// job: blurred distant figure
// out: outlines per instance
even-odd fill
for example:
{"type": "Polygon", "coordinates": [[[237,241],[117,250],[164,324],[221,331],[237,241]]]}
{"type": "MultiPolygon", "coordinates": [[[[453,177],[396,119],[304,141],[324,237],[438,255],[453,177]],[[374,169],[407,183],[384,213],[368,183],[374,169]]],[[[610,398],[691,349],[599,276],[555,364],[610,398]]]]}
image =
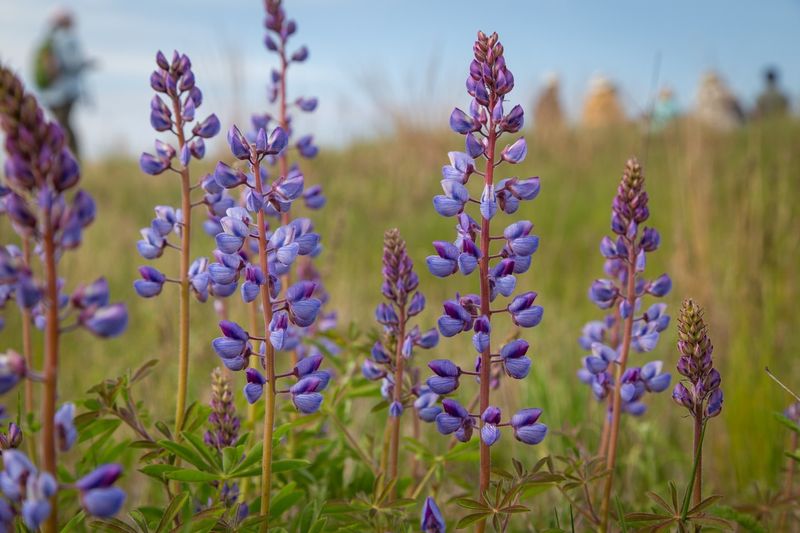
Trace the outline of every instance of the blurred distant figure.
{"type": "Polygon", "coordinates": [[[545,87],[538,96],[534,108],[534,126],[538,134],[547,134],[554,132],[562,131],[565,125],[565,121],[560,100],[560,83],[557,75],[551,74],[547,78],[545,87]]]}
{"type": "Polygon", "coordinates": [[[779,74],[776,68],[768,68],[764,74],[765,87],[761,94],[759,95],[754,113],[757,118],[768,118],[785,116],[789,108],[789,98],[779,89],[779,74]]]}
{"type": "Polygon", "coordinates": [[[609,80],[602,76],[596,76],[591,80],[588,94],[584,103],[582,118],[582,123],[585,127],[592,128],[600,128],[624,123],[627,120],[625,114],[619,102],[618,93],[616,88],[609,80]]]}
{"type": "Polygon", "coordinates": [[[729,131],[742,125],[744,121],[744,115],[741,105],[722,79],[714,71],[709,71],[702,77],[697,96],[697,106],[695,112],[696,118],[708,126],[721,131],[729,131]]]}
{"type": "Polygon", "coordinates": [[[43,102],[49,107],[55,118],[63,128],[73,152],[78,158],[79,154],[77,137],[72,125],[71,117],[74,106],[81,97],[83,92],[82,79],[86,69],[92,65],[92,61],[86,59],[74,29],[74,16],[67,8],[57,8],[51,15],[46,35],[36,51],[34,62],[35,82],[40,91],[43,102]]]}
{"type": "Polygon", "coordinates": [[[653,108],[651,126],[654,131],[659,131],[663,129],[677,118],[679,114],[679,109],[672,88],[665,86],[660,91],[653,108]]]}

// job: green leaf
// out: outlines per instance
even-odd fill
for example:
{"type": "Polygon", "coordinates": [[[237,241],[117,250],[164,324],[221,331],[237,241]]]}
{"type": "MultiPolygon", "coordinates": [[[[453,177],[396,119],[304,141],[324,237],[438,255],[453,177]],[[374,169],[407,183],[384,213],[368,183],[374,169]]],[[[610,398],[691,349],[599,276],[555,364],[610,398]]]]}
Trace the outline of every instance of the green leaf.
{"type": "Polygon", "coordinates": [[[263,446],[263,442],[257,442],[247,453],[244,458],[230,474],[231,476],[239,477],[237,473],[247,470],[253,465],[259,462],[262,458],[263,446]]]}
{"type": "Polygon", "coordinates": [[[86,519],[85,513],[82,511],[80,511],[62,527],[61,532],[64,533],[68,533],[76,530],[78,524],[82,524],[86,519]]]}
{"type": "Polygon", "coordinates": [[[489,512],[482,512],[480,513],[476,513],[470,514],[462,518],[456,525],[456,529],[462,529],[474,523],[489,517],[493,513],[489,512]]]}
{"type": "Polygon", "coordinates": [[[114,432],[121,424],[121,420],[117,419],[97,419],[85,427],[80,434],[78,442],[82,443],[90,439],[107,432],[110,433],[114,432]]]}
{"type": "Polygon", "coordinates": [[[216,454],[211,453],[209,448],[199,436],[193,433],[183,432],[182,436],[205,460],[208,465],[216,466],[218,471],[221,466],[219,459],[216,454]]]}
{"type": "Polygon", "coordinates": [[[324,517],[317,520],[315,524],[309,529],[308,533],[320,533],[325,531],[325,527],[327,523],[327,518],[324,517]]]}
{"type": "Polygon", "coordinates": [[[461,507],[469,509],[481,510],[488,511],[488,506],[482,502],[469,498],[459,498],[455,500],[455,503],[461,507]]]}
{"type": "Polygon", "coordinates": [[[90,526],[92,531],[99,531],[117,533],[137,533],[137,531],[127,524],[115,518],[109,518],[111,519],[95,520],[90,521],[88,525],[90,526]]]}
{"type": "Polygon", "coordinates": [[[151,464],[143,467],[139,469],[139,471],[151,477],[158,479],[163,479],[165,474],[172,471],[180,469],[181,468],[174,465],[164,464],[151,464]]]}
{"type": "Polygon", "coordinates": [[[698,504],[690,509],[687,513],[691,515],[699,513],[713,504],[720,500],[722,497],[718,495],[712,495],[703,500],[698,504]]]}
{"type": "Polygon", "coordinates": [[[242,450],[237,447],[227,447],[222,450],[223,457],[222,466],[222,471],[227,473],[234,469],[242,455],[242,450]]]}
{"type": "Polygon", "coordinates": [[[164,533],[169,530],[174,519],[180,512],[184,506],[189,500],[190,495],[189,492],[181,492],[173,497],[168,507],[164,511],[163,515],[156,530],[156,533],[164,533]]]}
{"type": "Polygon", "coordinates": [[[510,505],[512,506],[505,507],[500,509],[500,512],[508,514],[514,514],[530,512],[529,508],[522,505],[510,505]]]}
{"type": "Polygon", "coordinates": [[[275,474],[307,467],[311,464],[308,460],[302,459],[282,459],[280,460],[274,460],[272,464],[272,473],[275,474]]]}
{"type": "Polygon", "coordinates": [[[303,498],[304,494],[301,490],[296,490],[296,483],[292,482],[280,489],[271,499],[269,513],[271,519],[277,518],[283,514],[288,509],[303,498]]]}
{"type": "Polygon", "coordinates": [[[159,445],[171,453],[190,463],[199,469],[204,470],[209,470],[212,468],[203,459],[200,455],[191,448],[185,445],[174,442],[170,440],[163,439],[158,441],[159,445]]]}
{"type": "Polygon", "coordinates": [[[219,475],[207,472],[189,469],[178,469],[164,473],[166,478],[178,481],[189,482],[207,482],[218,481],[222,478],[219,475]]]}
{"type": "Polygon", "coordinates": [[[135,383],[139,381],[148,375],[154,366],[158,364],[158,359],[150,359],[142,365],[135,371],[130,380],[131,384],[135,383]]]}

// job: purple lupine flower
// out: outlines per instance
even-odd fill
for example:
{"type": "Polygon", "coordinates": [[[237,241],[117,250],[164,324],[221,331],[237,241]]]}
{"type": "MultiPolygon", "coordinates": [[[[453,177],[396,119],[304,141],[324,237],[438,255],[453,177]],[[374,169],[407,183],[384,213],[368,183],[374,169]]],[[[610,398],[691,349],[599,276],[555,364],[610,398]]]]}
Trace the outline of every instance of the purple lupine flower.
{"type": "Polygon", "coordinates": [[[112,486],[122,474],[122,466],[117,464],[104,464],[75,482],[75,486],[80,492],[80,502],[87,514],[100,518],[110,518],[119,512],[126,498],[124,490],[112,486]]]}
{"type": "MultiPolygon", "coordinates": [[[[220,282],[211,283],[207,270],[209,263],[205,258],[192,259],[191,250],[193,209],[205,205],[210,211],[223,201],[222,192],[209,192],[209,179],[203,178],[198,185],[191,178],[191,162],[202,160],[206,153],[206,141],[220,132],[220,122],[216,114],[201,115],[203,94],[197,83],[189,57],[174,50],[170,61],[160,50],[155,57],[156,67],[150,76],[150,85],[154,92],[150,106],[150,123],[154,130],[166,136],[154,141],[154,153],[142,153],[139,160],[141,169],[145,174],[159,175],[169,171],[179,178],[181,186],[180,207],[158,205],[149,227],[141,230],[142,239],[137,242],[137,249],[145,260],[154,260],[162,257],[167,250],[176,250],[180,256],[180,270],[175,274],[165,274],[152,267],[141,267],[139,271],[142,278],[133,283],[138,296],[152,298],[161,295],[165,282],[174,283],[180,287],[178,323],[179,335],[178,358],[179,365],[176,427],[181,428],[184,418],[188,376],[190,304],[187,294],[194,294],[199,302],[208,301],[208,295],[236,289],[220,282]],[[201,202],[196,200],[197,189],[206,193],[201,202]]],[[[238,360],[233,358],[229,360],[235,367],[238,360]]]]}
{"type": "Polygon", "coordinates": [[[13,350],[9,350],[4,353],[0,353],[0,396],[10,391],[23,379],[28,375],[28,369],[24,358],[18,353],[13,350]]]}
{"type": "Polygon", "coordinates": [[[446,533],[446,524],[442,514],[437,505],[432,497],[427,497],[424,503],[421,516],[420,528],[423,533],[446,533]]]}
{"type": "Polygon", "coordinates": [[[410,319],[423,311],[426,302],[423,294],[417,290],[419,280],[412,261],[407,252],[405,242],[397,229],[390,229],[384,233],[382,268],[383,280],[380,291],[386,300],[378,305],[375,313],[376,319],[383,327],[383,337],[374,343],[370,353],[372,359],[367,359],[362,366],[362,374],[369,380],[382,380],[381,394],[389,405],[389,415],[392,419],[390,428],[389,469],[388,474],[393,480],[398,474],[400,431],[400,416],[412,402],[418,416],[425,421],[433,421],[439,410],[431,404],[437,399],[436,392],[443,390],[444,386],[423,390],[419,382],[419,372],[413,365],[414,348],[430,349],[438,344],[438,333],[434,328],[423,332],[417,325],[411,327],[410,319]],[[405,385],[408,380],[411,384],[410,388],[405,385]]]}
{"type": "Polygon", "coordinates": [[[520,411],[512,416],[510,423],[514,430],[514,434],[516,439],[524,443],[533,445],[541,442],[547,434],[547,426],[537,422],[541,415],[541,409],[529,408],[520,411]]]}
{"type": "MultiPolygon", "coordinates": [[[[543,318],[543,307],[534,304],[537,294],[531,291],[515,295],[518,275],[527,271],[539,244],[530,221],[508,221],[501,236],[491,223],[501,216],[516,212],[521,202],[535,198],[539,190],[539,178],[499,177],[505,164],[517,164],[526,158],[527,146],[523,137],[509,139],[508,145],[501,149],[497,145],[499,136],[520,131],[523,121],[522,107],[516,105],[507,114],[504,107],[507,96],[514,86],[514,78],[505,61],[504,50],[495,32],[489,36],[480,31],[473,47],[474,59],[470,65],[466,88],[472,99],[467,112],[457,107],[450,115],[450,127],[457,133],[465,136],[465,152],[449,152],[449,163],[442,168],[442,194],[434,197],[434,208],[441,216],[457,218],[455,242],[435,241],[434,248],[436,254],[428,257],[429,270],[437,277],[445,277],[459,271],[467,277],[477,272],[480,293],[460,296],[444,302],[442,315],[437,322],[440,333],[449,338],[470,330],[473,346],[479,354],[474,372],[466,372],[449,360],[434,360],[429,365],[434,374],[426,383],[434,394],[449,394],[456,391],[462,374],[474,375],[482,386],[479,398],[480,415],[472,415],[451,397],[442,400],[443,411],[436,416],[437,429],[462,441],[468,441],[476,424],[480,426],[482,448],[479,490],[479,500],[488,487],[491,456],[489,449],[500,437],[500,428],[510,423],[503,423],[501,409],[491,405],[491,390],[499,386],[500,365],[508,376],[521,380],[528,375],[532,361],[527,355],[529,344],[521,339],[511,341],[501,347],[492,343],[492,320],[507,312],[515,325],[528,328],[537,326],[543,318]],[[474,220],[467,211],[473,208],[476,203],[480,221],[474,220]],[[495,240],[504,243],[499,252],[489,247],[495,240]],[[493,304],[498,298],[512,298],[504,305],[493,304]]],[[[546,432],[542,430],[540,439],[530,437],[531,430],[514,428],[519,440],[532,444],[538,443],[546,432]]]]}
{"type": "Polygon", "coordinates": [[[481,419],[483,423],[481,429],[481,440],[489,447],[499,440],[501,433],[497,426],[501,421],[501,412],[499,408],[492,406],[488,406],[481,416],[481,419]]]}
{"type": "Polygon", "coordinates": [[[15,422],[10,422],[6,433],[0,433],[0,450],[7,450],[19,448],[23,440],[23,435],[20,427],[15,422]]]}
{"type": "Polygon", "coordinates": [[[74,404],[69,402],[62,405],[55,415],[55,424],[57,432],[57,436],[58,446],[61,452],[65,452],[71,449],[77,439],[78,434],[74,424],[75,408],[74,404]]]}
{"type": "Polygon", "coordinates": [[[619,383],[620,412],[641,416],[646,410],[646,405],[641,401],[646,393],[659,393],[669,386],[671,375],[661,372],[661,361],[652,361],[640,367],[627,367],[627,353],[630,349],[640,353],[652,351],[656,346],[662,332],[669,324],[669,316],[665,314],[667,304],[653,303],[643,314],[640,310],[645,295],[662,296],[667,293],[671,284],[666,273],[650,283],[644,279],[645,255],[657,249],[660,239],[657,230],[641,226],[649,217],[648,200],[641,167],[637,161],[629,160],[613,202],[611,227],[615,237],[603,237],[599,249],[606,261],[605,270],[609,278],[596,279],[589,288],[589,299],[600,308],[610,311],[604,320],[589,322],[584,327],[579,343],[584,350],[590,350],[591,354],[583,358],[583,366],[578,373],[579,379],[590,386],[597,400],[609,401],[607,412],[613,417],[614,394],[619,383]],[[627,348],[623,344],[623,330],[625,321],[631,321],[631,337],[627,348]],[[631,294],[628,290],[629,276],[633,276],[631,294]]]}
{"type": "MultiPolygon", "coordinates": [[[[14,259],[4,246],[0,255],[0,306],[13,297],[22,311],[22,320],[45,329],[44,366],[48,371],[42,408],[50,415],[41,420],[43,445],[43,464],[49,472],[37,472],[27,460],[14,460],[15,450],[5,450],[3,454],[4,470],[0,483],[6,496],[14,502],[14,512],[19,513],[28,529],[35,530],[51,515],[57,520],[57,499],[52,498],[59,487],[52,475],[57,469],[55,442],[63,449],[71,448],[77,436],[73,422],[74,407],[67,405],[56,413],[60,336],[82,326],[101,338],[119,335],[127,324],[127,311],[122,304],[110,304],[107,283],[102,278],[94,283],[78,287],[72,297],[66,292],[67,281],[59,278],[59,265],[66,252],[77,249],[81,244],[84,230],[95,220],[96,207],[91,195],[78,189],[80,169],[76,155],[71,152],[64,132],[56,122],[48,119],[33,95],[25,90],[20,80],[5,65],[0,65],[0,128],[3,132],[6,156],[5,181],[0,187],[0,214],[5,214],[27,249],[34,252],[14,259]]],[[[23,357],[13,352],[0,354],[0,393],[8,392],[23,378],[33,378],[38,375],[26,368],[23,357]]],[[[0,525],[8,522],[7,509],[0,509],[0,525]]]]}

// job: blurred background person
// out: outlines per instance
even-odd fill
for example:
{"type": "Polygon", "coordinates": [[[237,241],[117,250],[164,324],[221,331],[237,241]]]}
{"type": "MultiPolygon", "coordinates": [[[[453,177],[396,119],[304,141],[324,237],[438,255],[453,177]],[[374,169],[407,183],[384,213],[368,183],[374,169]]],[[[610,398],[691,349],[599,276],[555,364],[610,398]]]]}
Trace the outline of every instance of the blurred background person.
{"type": "Polygon", "coordinates": [[[589,128],[602,128],[622,124],[626,121],[626,115],[619,101],[618,91],[615,85],[604,76],[598,75],[590,80],[589,89],[584,104],[582,116],[582,126],[589,128]]]}
{"type": "Polygon", "coordinates": [[[786,115],[789,109],[789,99],[782,91],[779,86],[779,71],[773,67],[768,67],[764,73],[764,78],[765,86],[758,98],[754,112],[755,118],[762,118],[781,117],[786,115]]]}
{"type": "Polygon", "coordinates": [[[34,59],[34,67],[35,83],[41,94],[42,100],[63,128],[73,153],[79,158],[79,145],[76,133],[72,123],[72,113],[76,104],[83,94],[83,77],[87,69],[94,63],[86,58],[74,28],[75,24],[73,12],[64,7],[58,7],[51,14],[45,36],[36,51],[34,59]]]}
{"type": "Polygon", "coordinates": [[[534,126],[537,137],[549,136],[563,131],[565,127],[565,119],[560,97],[560,82],[557,74],[553,73],[546,76],[545,86],[541,91],[537,97],[534,104],[534,126]]]}
{"type": "Polygon", "coordinates": [[[738,100],[728,87],[724,80],[715,71],[708,71],[702,76],[697,95],[697,103],[694,115],[701,122],[714,129],[721,131],[729,131],[738,127],[744,123],[744,112],[738,100]]]}
{"type": "Polygon", "coordinates": [[[654,131],[661,131],[671,123],[678,117],[680,112],[674,92],[670,86],[663,86],[659,92],[658,97],[653,106],[651,126],[654,131]]]}

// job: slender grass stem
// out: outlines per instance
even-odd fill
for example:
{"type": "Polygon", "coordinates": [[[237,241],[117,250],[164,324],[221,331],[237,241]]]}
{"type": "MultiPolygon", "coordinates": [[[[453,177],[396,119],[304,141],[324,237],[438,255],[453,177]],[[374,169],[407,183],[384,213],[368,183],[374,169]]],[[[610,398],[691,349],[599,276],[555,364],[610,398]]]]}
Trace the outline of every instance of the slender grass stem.
{"type": "MultiPolygon", "coordinates": [[[[613,397],[611,419],[606,465],[608,472],[605,484],[601,509],[602,520],[599,530],[604,533],[608,530],[611,496],[617,452],[617,448],[621,414],[621,393],[619,384],[625,371],[632,341],[633,311],[624,321],[622,342],[619,360],[615,370],[615,385],[612,392],[613,397]]],[[[636,278],[635,263],[635,248],[632,242],[629,251],[627,265],[627,284],[625,297],[632,311],[635,307],[635,282],[636,278]]]]}

